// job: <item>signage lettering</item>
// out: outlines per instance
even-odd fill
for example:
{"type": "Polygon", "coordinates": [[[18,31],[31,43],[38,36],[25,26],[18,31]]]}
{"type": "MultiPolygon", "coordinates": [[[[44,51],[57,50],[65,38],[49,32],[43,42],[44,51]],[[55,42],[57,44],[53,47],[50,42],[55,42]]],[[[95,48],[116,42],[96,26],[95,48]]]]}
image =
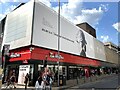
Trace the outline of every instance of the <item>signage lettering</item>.
{"type": "Polygon", "coordinates": [[[28,61],[26,60],[24,60],[23,63],[28,63],[28,61]]]}
{"type": "Polygon", "coordinates": [[[50,53],[50,58],[55,58],[64,59],[64,57],[60,55],[52,53],[51,51],[50,53]]]}
{"type": "Polygon", "coordinates": [[[42,22],[42,24],[48,27],[53,28],[53,24],[52,26],[51,23],[48,21],[46,21],[48,20],[43,17],[42,22]]]}
{"type": "Polygon", "coordinates": [[[10,57],[13,58],[21,57],[21,54],[15,53],[11,53],[10,57]]]}
{"type": "MultiPolygon", "coordinates": [[[[49,30],[41,28],[43,29],[41,30],[47,33],[52,34],[56,36],[57,36],[59,35],[54,32],[49,31],[49,30]]],[[[74,43],[74,41],[66,37],[62,36],[60,36],[60,37],[73,43],[74,43]]]]}

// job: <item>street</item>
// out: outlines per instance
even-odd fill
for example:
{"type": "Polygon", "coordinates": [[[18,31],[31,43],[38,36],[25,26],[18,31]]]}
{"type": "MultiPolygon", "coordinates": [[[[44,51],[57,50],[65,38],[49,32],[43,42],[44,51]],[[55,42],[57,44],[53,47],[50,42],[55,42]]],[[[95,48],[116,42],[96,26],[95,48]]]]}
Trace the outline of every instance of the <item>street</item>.
{"type": "Polygon", "coordinates": [[[77,90],[75,89],[79,90],[77,89],[84,90],[92,90],[90,89],[95,90],[116,90],[118,88],[119,84],[118,80],[119,82],[118,78],[119,80],[118,76],[119,77],[118,75],[115,75],[111,77],[108,77],[104,79],[97,81],[89,83],[88,83],[81,85],[75,86],[68,89],[67,90],[71,89],[72,90],[77,90]]]}

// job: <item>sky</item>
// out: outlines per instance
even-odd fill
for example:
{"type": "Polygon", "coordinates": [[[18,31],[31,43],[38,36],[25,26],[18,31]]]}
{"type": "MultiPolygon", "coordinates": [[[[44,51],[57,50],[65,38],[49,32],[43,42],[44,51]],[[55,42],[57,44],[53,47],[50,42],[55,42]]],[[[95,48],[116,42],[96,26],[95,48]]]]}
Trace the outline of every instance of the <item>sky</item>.
{"type": "MultiPolygon", "coordinates": [[[[77,24],[85,22],[89,23],[94,29],[95,27],[97,39],[103,42],[111,42],[117,45],[118,45],[118,33],[120,32],[120,28],[119,30],[118,29],[120,26],[120,21],[118,19],[118,0],[105,0],[105,3],[104,0],[71,0],[60,0],[60,9],[61,13],[59,13],[67,19],[71,21],[72,23],[77,24]]],[[[30,0],[0,0],[0,20],[4,17],[16,7],[21,3],[23,2],[27,2],[30,0]]],[[[58,12],[58,0],[39,0],[49,7],[53,9],[57,12],[58,12]]]]}

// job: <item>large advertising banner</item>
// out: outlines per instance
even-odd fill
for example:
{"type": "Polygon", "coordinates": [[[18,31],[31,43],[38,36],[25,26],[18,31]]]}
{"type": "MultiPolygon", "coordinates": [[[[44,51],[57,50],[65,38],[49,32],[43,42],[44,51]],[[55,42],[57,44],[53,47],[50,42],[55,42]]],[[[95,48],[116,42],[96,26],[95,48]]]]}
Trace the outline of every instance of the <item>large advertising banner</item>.
{"type": "Polygon", "coordinates": [[[27,3],[23,5],[22,5],[16,9],[12,11],[12,12],[8,14],[6,20],[5,25],[5,29],[4,36],[3,45],[6,44],[10,44],[10,49],[14,49],[20,47],[28,45],[30,45],[31,39],[32,24],[33,10],[33,2],[31,1],[27,3]]]}
{"type": "Polygon", "coordinates": [[[23,86],[25,79],[25,77],[27,73],[29,74],[30,69],[30,65],[20,65],[19,68],[19,73],[18,80],[18,84],[22,84],[23,86]]]}
{"type": "MultiPolygon", "coordinates": [[[[95,47],[94,43],[95,41],[94,37],[89,34],[80,28],[74,25],[74,24],[67,20],[63,17],[61,17],[60,20],[60,51],[77,55],[93,58],[97,58],[98,59],[103,60],[103,57],[99,56],[98,55],[100,54],[99,52],[97,56],[96,54],[95,56],[95,47]]],[[[56,12],[50,9],[42,3],[38,2],[39,3],[35,3],[34,20],[33,37],[32,44],[38,46],[51,49],[58,50],[58,28],[58,16],[56,12]]],[[[103,49],[102,55],[104,54],[104,50],[103,49]]],[[[103,48],[103,45],[102,46],[103,48]]]]}

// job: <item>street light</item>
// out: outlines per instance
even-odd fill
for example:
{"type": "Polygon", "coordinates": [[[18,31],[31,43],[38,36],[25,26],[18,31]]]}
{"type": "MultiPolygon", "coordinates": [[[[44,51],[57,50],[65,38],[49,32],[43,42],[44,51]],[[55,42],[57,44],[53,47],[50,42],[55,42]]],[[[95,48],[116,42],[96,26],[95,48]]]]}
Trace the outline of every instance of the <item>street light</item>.
{"type": "Polygon", "coordinates": [[[58,0],[58,7],[59,5],[58,12],[58,88],[59,86],[59,61],[60,63],[59,59],[60,61],[59,55],[60,57],[60,51],[59,53],[60,49],[60,0],[58,0]]]}

